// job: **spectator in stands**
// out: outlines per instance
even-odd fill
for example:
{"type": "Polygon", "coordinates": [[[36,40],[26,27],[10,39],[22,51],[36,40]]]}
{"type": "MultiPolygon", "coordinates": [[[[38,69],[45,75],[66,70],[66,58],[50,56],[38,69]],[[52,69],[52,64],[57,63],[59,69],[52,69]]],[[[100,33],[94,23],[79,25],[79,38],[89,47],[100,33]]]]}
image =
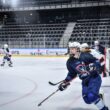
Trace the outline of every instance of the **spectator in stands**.
{"type": "MultiPolygon", "coordinates": [[[[94,40],[94,45],[95,46],[91,47],[101,54],[105,56],[103,57],[105,61],[106,62],[106,48],[100,44],[100,43],[97,39],[95,42],[94,40]]],[[[107,76],[106,71],[106,64],[105,66],[106,63],[102,66],[103,76],[106,77],[107,76]]]]}

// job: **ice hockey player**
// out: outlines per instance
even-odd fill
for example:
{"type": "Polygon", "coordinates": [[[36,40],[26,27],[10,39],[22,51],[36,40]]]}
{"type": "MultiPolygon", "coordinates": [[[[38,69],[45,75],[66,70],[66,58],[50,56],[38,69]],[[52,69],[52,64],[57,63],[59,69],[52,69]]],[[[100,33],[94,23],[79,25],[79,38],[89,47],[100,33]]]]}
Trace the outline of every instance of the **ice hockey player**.
{"type": "Polygon", "coordinates": [[[71,54],[68,60],[67,61],[67,65],[68,73],[65,79],[59,86],[60,87],[58,87],[60,91],[62,91],[66,89],[72,80],[73,79],[78,75],[79,77],[82,81],[82,96],[85,102],[85,103],[90,104],[94,103],[97,107],[100,110],[109,110],[108,107],[106,107],[103,101],[102,97],[100,97],[99,92],[101,86],[101,82],[102,82],[101,78],[99,74],[100,70],[100,64],[99,60],[98,60],[89,53],[84,53],[86,52],[81,53],[80,50],[80,44],[77,42],[72,42],[69,46],[70,50],[70,54],[71,54]],[[93,63],[95,67],[95,68],[92,69],[94,70],[89,70],[88,65],[90,64],[93,63]]]}
{"type": "MultiPolygon", "coordinates": [[[[94,45],[95,46],[91,47],[101,54],[105,55],[104,56],[104,58],[105,62],[106,62],[105,58],[106,60],[106,48],[100,44],[100,43],[97,39],[95,42],[94,40],[94,45]]],[[[106,77],[107,75],[106,71],[106,67],[105,63],[102,67],[103,71],[103,76],[106,77]]]]}
{"type": "MultiPolygon", "coordinates": [[[[89,45],[87,43],[83,43],[82,45],[81,43],[80,50],[82,52],[88,52],[94,56],[95,58],[99,60],[101,64],[101,69],[103,74],[103,67],[105,64],[105,57],[104,59],[105,56],[94,49],[91,49],[89,45]]],[[[101,73],[100,72],[100,74],[101,74],[101,73]]]]}
{"type": "Polygon", "coordinates": [[[97,39],[95,42],[94,40],[94,46],[92,48],[96,50],[100,53],[104,55],[106,54],[106,50],[104,46],[103,47],[97,39]]]}
{"type": "Polygon", "coordinates": [[[2,62],[1,66],[4,66],[6,61],[8,62],[8,66],[11,67],[12,67],[11,54],[8,47],[8,44],[4,44],[3,49],[2,47],[4,55],[3,60],[3,64],[2,62]]]}

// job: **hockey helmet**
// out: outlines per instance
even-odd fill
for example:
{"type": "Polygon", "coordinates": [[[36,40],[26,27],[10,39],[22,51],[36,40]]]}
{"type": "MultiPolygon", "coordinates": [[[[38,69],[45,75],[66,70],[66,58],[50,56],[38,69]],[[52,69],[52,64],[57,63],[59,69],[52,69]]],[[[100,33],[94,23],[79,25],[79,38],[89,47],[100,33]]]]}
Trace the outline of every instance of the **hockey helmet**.
{"type": "Polygon", "coordinates": [[[4,48],[8,48],[8,44],[4,44],[4,48]]]}
{"type": "Polygon", "coordinates": [[[86,43],[82,43],[84,44],[81,44],[81,48],[88,48],[90,46],[86,43]]]}
{"type": "Polygon", "coordinates": [[[80,48],[80,43],[78,42],[72,42],[70,43],[69,44],[69,48],[73,48],[72,47],[76,48],[80,48]]]}
{"type": "Polygon", "coordinates": [[[96,45],[99,45],[99,41],[97,40],[98,41],[94,41],[95,46],[96,45]]]}

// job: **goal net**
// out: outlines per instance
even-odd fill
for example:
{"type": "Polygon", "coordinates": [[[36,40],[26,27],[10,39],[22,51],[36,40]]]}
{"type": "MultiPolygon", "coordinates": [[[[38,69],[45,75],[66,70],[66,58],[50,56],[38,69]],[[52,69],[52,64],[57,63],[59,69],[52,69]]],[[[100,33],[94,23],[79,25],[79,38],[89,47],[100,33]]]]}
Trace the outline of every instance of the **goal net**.
{"type": "Polygon", "coordinates": [[[109,75],[110,69],[110,48],[107,48],[106,51],[106,67],[107,75],[109,75]]]}

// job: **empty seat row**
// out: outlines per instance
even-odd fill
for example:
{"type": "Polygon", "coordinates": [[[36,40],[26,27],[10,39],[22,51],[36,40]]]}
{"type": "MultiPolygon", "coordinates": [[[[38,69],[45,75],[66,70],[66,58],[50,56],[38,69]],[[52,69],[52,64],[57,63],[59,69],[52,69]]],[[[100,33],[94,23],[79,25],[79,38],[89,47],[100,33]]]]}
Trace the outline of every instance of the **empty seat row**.
{"type": "Polygon", "coordinates": [[[51,42],[55,42],[58,48],[60,40],[62,37],[65,31],[67,24],[68,23],[64,24],[66,23],[62,24],[40,24],[36,25],[38,24],[32,25],[33,24],[23,25],[8,25],[2,26],[4,27],[0,29],[0,42],[8,42],[13,45],[15,44],[20,45],[24,42],[24,45],[31,44],[35,44],[35,43],[37,44],[45,42],[45,47],[47,43],[48,44],[51,44],[51,42]]]}
{"type": "MultiPolygon", "coordinates": [[[[109,43],[110,40],[110,21],[108,20],[101,20],[93,21],[95,20],[91,21],[93,20],[81,21],[81,20],[77,22],[75,26],[71,35],[70,40],[84,42],[91,42],[91,45],[94,41],[95,40],[100,39],[100,42],[107,42],[107,39],[109,43]]],[[[110,44],[108,43],[106,44],[107,43],[102,43],[105,45],[109,47],[110,47],[110,44]]]]}

